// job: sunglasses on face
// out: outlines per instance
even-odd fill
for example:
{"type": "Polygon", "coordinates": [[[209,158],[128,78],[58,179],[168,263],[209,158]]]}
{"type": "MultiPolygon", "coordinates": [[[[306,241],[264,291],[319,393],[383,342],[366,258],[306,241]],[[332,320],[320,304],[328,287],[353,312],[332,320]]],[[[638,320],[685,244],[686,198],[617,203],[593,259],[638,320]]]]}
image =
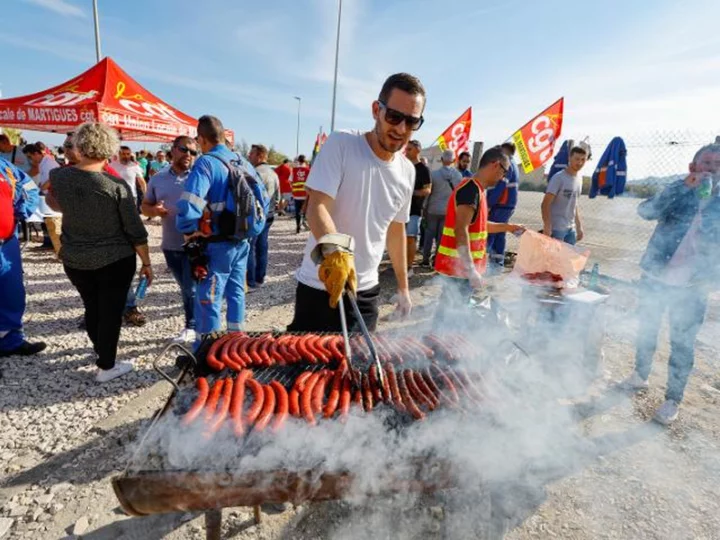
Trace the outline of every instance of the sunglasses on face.
{"type": "Polygon", "coordinates": [[[175,147],[182,153],[189,154],[194,157],[198,156],[198,151],[194,150],[191,149],[186,146],[177,146],[179,147],[175,147]]]}
{"type": "Polygon", "coordinates": [[[498,165],[499,165],[503,172],[503,176],[504,176],[508,173],[509,169],[502,164],[502,162],[498,161],[498,165]]]}
{"type": "Polygon", "coordinates": [[[391,125],[397,126],[404,122],[410,130],[416,131],[423,125],[424,119],[422,116],[416,117],[409,115],[388,107],[384,102],[378,101],[379,104],[385,112],[384,118],[391,125]]]}

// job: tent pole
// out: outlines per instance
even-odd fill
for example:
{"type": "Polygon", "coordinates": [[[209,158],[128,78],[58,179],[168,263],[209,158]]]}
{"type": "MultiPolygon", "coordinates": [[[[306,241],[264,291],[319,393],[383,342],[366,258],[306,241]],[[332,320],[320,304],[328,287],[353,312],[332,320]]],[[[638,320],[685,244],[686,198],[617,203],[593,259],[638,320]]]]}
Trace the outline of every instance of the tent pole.
{"type": "Polygon", "coordinates": [[[101,52],[100,36],[99,23],[99,18],[98,11],[97,0],[93,0],[94,27],[95,33],[95,41],[96,57],[96,61],[99,63],[102,57],[101,52]]]}

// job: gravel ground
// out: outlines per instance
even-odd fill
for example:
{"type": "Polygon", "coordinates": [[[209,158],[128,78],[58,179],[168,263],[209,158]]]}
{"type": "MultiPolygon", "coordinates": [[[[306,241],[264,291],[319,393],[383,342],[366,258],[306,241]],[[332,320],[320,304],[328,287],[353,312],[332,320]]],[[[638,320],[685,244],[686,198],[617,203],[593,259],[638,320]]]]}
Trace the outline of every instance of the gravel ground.
{"type": "MultiPolygon", "coordinates": [[[[144,328],[123,328],[118,358],[134,360],[136,371],[106,385],[95,384],[88,338],[76,325],[81,313],[81,300],[49,253],[28,248],[24,255],[28,298],[25,329],[30,337],[47,340],[48,350],[34,358],[0,359],[0,538],[167,538],[175,540],[205,537],[203,516],[189,513],[129,519],[119,508],[108,479],[125,468],[128,448],[169,394],[169,387],[152,369],[152,360],[183,326],[178,293],[159,250],[160,226],[148,225],[157,279],[141,307],[150,320],[144,328]]],[[[612,382],[630,373],[635,327],[632,296],[619,291],[612,298],[612,315],[605,344],[604,374],[583,397],[560,404],[572,410],[584,447],[553,467],[490,489],[494,500],[492,521],[496,534],[506,531],[508,539],[556,538],[720,539],[720,453],[718,449],[720,430],[716,406],[720,400],[720,385],[716,376],[718,302],[711,305],[680,420],[668,431],[648,422],[655,407],[661,402],[666,379],[667,337],[664,331],[649,391],[631,399],[613,390],[612,382]]],[[[480,534],[457,526],[489,513],[489,508],[456,504],[452,492],[419,499],[401,498],[357,504],[334,502],[292,508],[281,514],[264,516],[262,524],[255,526],[250,508],[225,509],[222,537],[239,539],[352,538],[368,535],[368,524],[377,538],[475,538],[480,534]]],[[[295,283],[292,274],[298,264],[307,233],[294,235],[294,221],[279,218],[271,231],[270,273],[267,286],[248,295],[248,330],[282,327],[291,321],[295,283]]],[[[413,277],[414,324],[428,317],[438,291],[429,274],[413,277]]],[[[391,312],[392,276],[390,271],[383,275],[382,317],[391,312]]],[[[172,365],[169,355],[162,363],[172,365]]]]}

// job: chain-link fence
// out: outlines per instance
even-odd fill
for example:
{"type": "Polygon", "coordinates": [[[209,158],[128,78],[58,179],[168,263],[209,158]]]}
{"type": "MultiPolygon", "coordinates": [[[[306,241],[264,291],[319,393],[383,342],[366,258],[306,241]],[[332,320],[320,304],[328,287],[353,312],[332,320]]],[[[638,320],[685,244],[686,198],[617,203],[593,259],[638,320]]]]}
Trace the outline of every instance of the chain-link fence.
{"type": "MultiPolygon", "coordinates": [[[[612,199],[602,196],[592,199],[587,198],[587,185],[597,163],[613,136],[590,137],[593,155],[583,171],[586,181],[586,187],[579,203],[585,234],[582,244],[591,250],[591,263],[599,262],[601,274],[623,280],[633,280],[640,276],[639,262],[655,226],[655,222],[643,220],[637,215],[637,206],[646,198],[666,186],[668,182],[685,176],[695,153],[700,147],[714,142],[720,130],[713,132],[686,131],[670,132],[658,132],[627,136],[620,134],[626,143],[627,151],[628,180],[625,195],[612,199]]],[[[531,178],[521,179],[521,186],[539,191],[521,191],[513,221],[537,230],[543,228],[540,207],[546,182],[538,173],[531,178]]],[[[517,241],[509,234],[509,249],[513,251],[517,248],[517,241]]]]}

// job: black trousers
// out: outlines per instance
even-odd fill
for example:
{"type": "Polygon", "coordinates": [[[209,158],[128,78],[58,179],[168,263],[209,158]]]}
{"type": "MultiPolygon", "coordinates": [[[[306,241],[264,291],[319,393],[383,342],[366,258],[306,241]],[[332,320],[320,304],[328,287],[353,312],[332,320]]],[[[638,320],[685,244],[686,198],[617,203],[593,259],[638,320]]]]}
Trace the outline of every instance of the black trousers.
{"type": "Polygon", "coordinates": [[[79,270],[64,266],[66,274],[81,296],[84,305],[86,329],[94,350],[98,357],[96,363],[99,368],[105,370],[114,368],[118,344],[127,295],[136,269],[136,257],[133,255],[95,270],[79,270]]]}
{"type": "MultiPolygon", "coordinates": [[[[329,305],[329,295],[326,291],[316,289],[298,282],[296,296],[294,318],[286,330],[296,332],[342,332],[339,308],[332,309],[329,305]]],[[[357,292],[357,301],[360,312],[368,330],[374,331],[377,326],[379,311],[378,306],[379,300],[380,284],[368,290],[357,292]]],[[[349,300],[345,297],[344,304],[349,332],[359,332],[360,328],[349,300]]]]}
{"type": "Polygon", "coordinates": [[[297,232],[299,232],[301,227],[301,220],[303,216],[303,206],[307,199],[294,199],[295,214],[296,228],[297,232]]]}

